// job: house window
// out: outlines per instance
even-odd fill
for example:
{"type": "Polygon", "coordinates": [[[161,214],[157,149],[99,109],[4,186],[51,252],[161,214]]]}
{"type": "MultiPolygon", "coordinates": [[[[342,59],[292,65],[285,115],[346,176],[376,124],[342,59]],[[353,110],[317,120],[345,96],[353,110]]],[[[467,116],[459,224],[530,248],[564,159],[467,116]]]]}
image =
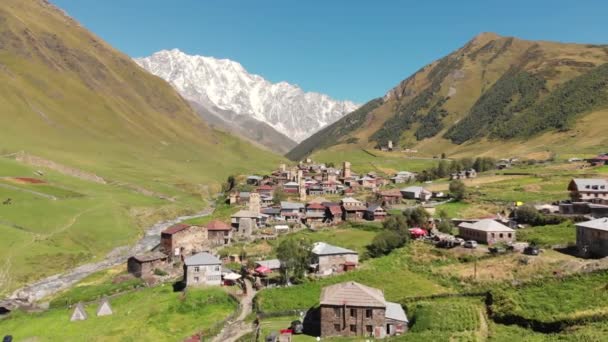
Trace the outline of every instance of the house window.
{"type": "Polygon", "coordinates": [[[357,316],[357,310],[355,309],[350,309],[350,317],[356,318],[357,316]]]}
{"type": "Polygon", "coordinates": [[[357,332],[357,328],[356,325],[352,324],[350,326],[350,332],[355,333],[357,332]]]}
{"type": "Polygon", "coordinates": [[[340,326],[340,324],[334,324],[334,329],[336,332],[340,332],[341,331],[340,326]]]}
{"type": "Polygon", "coordinates": [[[366,331],[370,336],[373,332],[373,326],[371,325],[366,325],[366,331]]]}
{"type": "Polygon", "coordinates": [[[494,238],[495,238],[495,233],[491,233],[491,237],[494,238]]]}
{"type": "Polygon", "coordinates": [[[503,238],[503,233],[500,233],[499,236],[499,238],[503,238]]]}
{"type": "Polygon", "coordinates": [[[366,309],[366,318],[372,318],[373,314],[373,310],[371,309],[366,309]]]}
{"type": "Polygon", "coordinates": [[[214,268],[215,271],[220,271],[220,266],[215,266],[215,270],[214,268]]]}
{"type": "Polygon", "coordinates": [[[334,311],[335,317],[340,317],[340,309],[338,308],[334,308],[334,311]]]}
{"type": "Polygon", "coordinates": [[[194,272],[199,272],[200,270],[201,269],[197,266],[194,267],[194,272]]]}
{"type": "Polygon", "coordinates": [[[197,283],[199,282],[199,277],[194,277],[194,282],[197,283]]]}
{"type": "Polygon", "coordinates": [[[508,233],[508,238],[512,238],[512,234],[510,233],[508,233]]]}

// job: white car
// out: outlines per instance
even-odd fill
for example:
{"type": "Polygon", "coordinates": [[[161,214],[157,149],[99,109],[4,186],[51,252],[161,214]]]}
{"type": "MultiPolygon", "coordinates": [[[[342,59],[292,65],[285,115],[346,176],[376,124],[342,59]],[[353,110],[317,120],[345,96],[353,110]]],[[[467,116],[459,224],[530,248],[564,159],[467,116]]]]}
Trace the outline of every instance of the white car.
{"type": "Polygon", "coordinates": [[[464,245],[465,248],[469,248],[473,249],[477,248],[478,244],[476,241],[472,240],[469,240],[465,242],[464,245]]]}

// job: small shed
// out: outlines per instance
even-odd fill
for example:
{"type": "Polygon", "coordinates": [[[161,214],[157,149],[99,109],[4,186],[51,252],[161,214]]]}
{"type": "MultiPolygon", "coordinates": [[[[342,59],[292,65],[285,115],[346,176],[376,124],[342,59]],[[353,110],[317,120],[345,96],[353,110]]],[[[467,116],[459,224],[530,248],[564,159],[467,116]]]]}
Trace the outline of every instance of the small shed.
{"type": "Polygon", "coordinates": [[[113,313],[109,301],[107,297],[104,297],[101,301],[96,313],[97,316],[105,316],[112,315],[113,313]]]}
{"type": "Polygon", "coordinates": [[[75,321],[81,321],[85,320],[89,317],[88,316],[85,309],[83,304],[80,301],[76,306],[71,316],[70,321],[74,322],[75,321]]]}

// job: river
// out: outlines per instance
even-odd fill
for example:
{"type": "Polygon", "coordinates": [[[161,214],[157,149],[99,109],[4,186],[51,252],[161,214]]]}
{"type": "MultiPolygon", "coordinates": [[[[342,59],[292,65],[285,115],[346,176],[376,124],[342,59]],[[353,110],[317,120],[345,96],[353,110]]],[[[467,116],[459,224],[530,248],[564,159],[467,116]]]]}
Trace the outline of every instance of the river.
{"type": "Polygon", "coordinates": [[[116,248],[109,253],[103,260],[92,263],[84,264],[63,273],[50,276],[27,285],[13,292],[11,296],[0,302],[0,306],[6,307],[12,309],[16,307],[29,306],[49,296],[61,291],[69,288],[84,278],[96,272],[125,263],[130,256],[143,253],[149,251],[160,243],[160,232],[169,227],[175,224],[185,220],[207,216],[213,213],[214,208],[210,207],[198,213],[191,215],[178,217],[174,219],[159,222],[146,229],[144,236],[134,245],[130,247],[125,246],[116,248]]]}

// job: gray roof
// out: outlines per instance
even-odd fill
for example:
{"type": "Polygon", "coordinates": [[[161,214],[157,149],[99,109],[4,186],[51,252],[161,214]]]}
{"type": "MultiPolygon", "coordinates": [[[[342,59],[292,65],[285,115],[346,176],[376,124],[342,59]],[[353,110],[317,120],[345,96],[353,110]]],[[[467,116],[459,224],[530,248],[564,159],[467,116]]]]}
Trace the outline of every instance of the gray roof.
{"type": "Polygon", "coordinates": [[[271,259],[269,260],[265,260],[257,261],[256,263],[257,265],[266,267],[270,269],[278,269],[281,267],[281,263],[279,259],[271,259]]]}
{"type": "Polygon", "coordinates": [[[284,186],[299,186],[299,184],[295,182],[287,182],[289,183],[285,183],[284,186]]]}
{"type": "Polygon", "coordinates": [[[514,232],[514,230],[492,219],[483,219],[473,223],[464,222],[459,225],[459,227],[477,230],[489,232],[514,232]]]}
{"type": "Polygon", "coordinates": [[[603,192],[608,191],[608,180],[604,179],[583,178],[585,179],[573,179],[572,181],[576,186],[579,191],[590,191],[588,192],[598,191],[603,192]],[[592,189],[595,185],[598,189],[592,189]]]}
{"type": "Polygon", "coordinates": [[[386,303],[383,292],[378,289],[369,287],[353,281],[351,281],[328,286],[322,289],[320,300],[320,305],[334,305],[341,306],[343,305],[365,307],[379,307],[384,308],[386,307],[386,303]]]}
{"type": "Polygon", "coordinates": [[[263,177],[255,175],[251,175],[247,177],[247,179],[258,180],[263,180],[263,177]]]}
{"type": "Polygon", "coordinates": [[[386,302],[386,306],[385,317],[388,319],[390,319],[403,322],[409,322],[405,313],[401,305],[397,303],[390,302],[386,302]]]}
{"type": "Polygon", "coordinates": [[[186,266],[195,265],[220,265],[221,263],[220,259],[219,259],[211,254],[206,252],[202,252],[189,257],[185,258],[184,262],[186,266]]]}
{"type": "Polygon", "coordinates": [[[373,212],[377,209],[379,208],[383,210],[383,211],[385,210],[381,207],[382,206],[377,204],[373,204],[371,205],[367,208],[368,213],[369,212],[373,212]]]}
{"type": "Polygon", "coordinates": [[[593,220],[579,223],[576,224],[577,228],[578,227],[593,229],[597,230],[608,231],[608,218],[601,218],[593,220]]]}
{"type": "Polygon", "coordinates": [[[302,203],[299,203],[283,201],[281,203],[281,209],[302,209],[306,206],[302,203]]]}
{"type": "Polygon", "coordinates": [[[427,192],[429,191],[420,186],[409,186],[411,187],[407,187],[400,190],[402,192],[413,192],[415,193],[424,192],[422,191],[427,192]]]}
{"type": "Polygon", "coordinates": [[[318,255],[326,255],[347,254],[359,254],[355,251],[340,247],[331,245],[323,242],[318,242],[314,244],[312,249],[312,253],[318,255]]]}
{"type": "Polygon", "coordinates": [[[262,215],[259,215],[251,211],[247,210],[239,210],[239,211],[232,215],[231,217],[234,218],[258,218],[262,215]]]}

